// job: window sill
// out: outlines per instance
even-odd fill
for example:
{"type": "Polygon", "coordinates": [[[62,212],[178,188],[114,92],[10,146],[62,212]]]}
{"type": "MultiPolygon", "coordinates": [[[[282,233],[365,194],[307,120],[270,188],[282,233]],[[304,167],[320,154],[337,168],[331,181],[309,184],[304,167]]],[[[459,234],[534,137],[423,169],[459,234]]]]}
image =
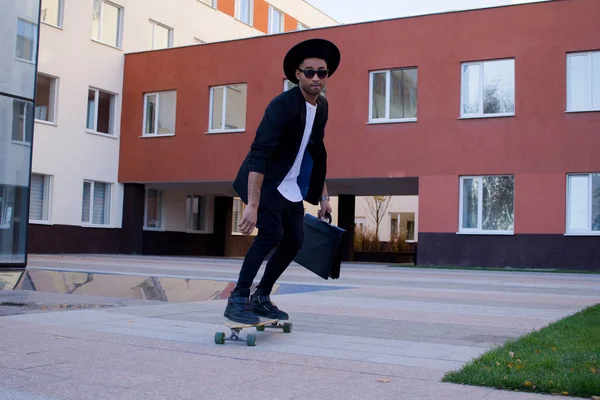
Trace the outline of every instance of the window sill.
{"type": "Polygon", "coordinates": [[[32,61],[23,59],[16,57],[15,56],[15,60],[17,60],[17,61],[32,65],[36,65],[35,61],[32,61]]]}
{"type": "Polygon", "coordinates": [[[41,24],[54,28],[61,30],[63,30],[63,27],[57,25],[42,21],[41,22],[40,20],[41,24]]]}
{"type": "Polygon", "coordinates": [[[512,236],[514,235],[514,231],[488,231],[478,230],[475,230],[471,231],[459,231],[455,234],[460,235],[484,235],[488,236],[489,235],[512,236]]]}
{"type": "Polygon", "coordinates": [[[165,232],[167,231],[163,228],[157,228],[143,227],[144,232],[145,231],[156,232],[165,232]]]}
{"type": "Polygon", "coordinates": [[[92,38],[91,37],[91,41],[108,47],[117,50],[122,51],[122,48],[108,44],[96,39],[92,38]]]}
{"type": "Polygon", "coordinates": [[[31,147],[31,143],[19,141],[13,140],[10,141],[14,144],[26,147],[31,147]]]}
{"type": "Polygon", "coordinates": [[[57,127],[57,124],[54,122],[47,121],[43,120],[35,119],[34,122],[37,123],[50,126],[57,127]]]}
{"type": "Polygon", "coordinates": [[[80,225],[82,226],[80,227],[87,228],[91,228],[108,229],[115,229],[115,227],[111,225],[90,224],[89,224],[84,223],[80,225]]]}
{"type": "Polygon", "coordinates": [[[598,232],[585,232],[569,233],[565,233],[564,236],[600,236],[600,231],[598,232]]]}
{"type": "Polygon", "coordinates": [[[205,231],[199,231],[186,229],[185,232],[185,233],[192,234],[196,234],[201,235],[201,234],[205,235],[206,234],[210,234],[209,232],[205,231]]]}
{"type": "Polygon", "coordinates": [[[167,137],[171,137],[175,136],[175,133],[170,133],[168,134],[150,134],[139,136],[139,138],[145,138],[143,139],[152,138],[167,137]]]}
{"type": "Polygon", "coordinates": [[[242,133],[246,132],[246,129],[234,129],[230,130],[211,130],[207,132],[204,133],[206,134],[217,134],[236,133],[242,133]]]}
{"type": "Polygon", "coordinates": [[[461,120],[481,119],[496,118],[505,118],[514,117],[517,115],[514,113],[507,113],[505,114],[499,114],[479,115],[470,115],[462,116],[457,119],[461,120]]]}
{"type": "Polygon", "coordinates": [[[382,121],[377,120],[373,120],[366,123],[368,125],[377,125],[386,124],[407,123],[412,123],[417,122],[417,118],[405,118],[407,119],[387,120],[380,120],[382,121]]]}
{"type": "Polygon", "coordinates": [[[86,130],[86,132],[87,134],[99,136],[108,138],[116,140],[118,140],[118,137],[112,134],[110,134],[86,130]]]}
{"type": "Polygon", "coordinates": [[[54,225],[53,223],[49,221],[39,220],[29,220],[29,224],[38,225],[46,225],[50,226],[54,225]]]}
{"type": "Polygon", "coordinates": [[[585,110],[568,110],[564,112],[567,114],[587,113],[600,112],[600,109],[589,109],[585,110]]]}

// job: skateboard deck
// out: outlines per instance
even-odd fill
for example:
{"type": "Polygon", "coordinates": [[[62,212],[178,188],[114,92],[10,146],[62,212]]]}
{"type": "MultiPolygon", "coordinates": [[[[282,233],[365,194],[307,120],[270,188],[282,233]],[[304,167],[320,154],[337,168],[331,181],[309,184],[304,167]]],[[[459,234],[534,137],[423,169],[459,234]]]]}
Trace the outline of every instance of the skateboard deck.
{"type": "Polygon", "coordinates": [[[224,323],[230,330],[230,335],[228,336],[223,332],[216,332],[214,338],[215,344],[225,344],[225,341],[246,341],[247,346],[256,346],[256,334],[249,334],[245,336],[240,335],[243,329],[255,327],[257,331],[263,331],[268,328],[282,329],[284,333],[291,333],[292,323],[288,322],[280,323],[280,320],[260,317],[259,323],[255,324],[245,324],[226,319],[225,319],[224,323]]]}

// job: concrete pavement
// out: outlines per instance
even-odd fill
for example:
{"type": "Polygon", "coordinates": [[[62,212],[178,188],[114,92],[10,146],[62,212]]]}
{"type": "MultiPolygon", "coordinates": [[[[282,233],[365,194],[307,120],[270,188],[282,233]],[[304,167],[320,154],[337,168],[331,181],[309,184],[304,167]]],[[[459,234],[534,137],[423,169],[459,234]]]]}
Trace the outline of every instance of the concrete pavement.
{"type": "MultiPolygon", "coordinates": [[[[213,344],[214,332],[228,330],[222,323],[225,300],[162,302],[128,299],[90,297],[81,285],[79,295],[9,292],[23,301],[88,303],[102,306],[78,310],[33,312],[0,317],[0,399],[113,399],[225,399],[235,397],[250,399],[360,399],[540,399],[554,397],[440,383],[440,377],[494,346],[600,302],[600,275],[470,271],[390,268],[384,266],[344,264],[340,280],[324,281],[299,266],[291,266],[279,282],[294,288],[295,293],[274,295],[274,303],[291,314],[292,334],[275,331],[258,332],[257,347],[228,342],[224,346],[213,344]]],[[[233,281],[238,275],[240,260],[147,257],[31,256],[30,272],[50,269],[65,282],[75,271],[92,272],[99,277],[152,276],[178,277],[189,286],[195,280],[233,281]]]]}

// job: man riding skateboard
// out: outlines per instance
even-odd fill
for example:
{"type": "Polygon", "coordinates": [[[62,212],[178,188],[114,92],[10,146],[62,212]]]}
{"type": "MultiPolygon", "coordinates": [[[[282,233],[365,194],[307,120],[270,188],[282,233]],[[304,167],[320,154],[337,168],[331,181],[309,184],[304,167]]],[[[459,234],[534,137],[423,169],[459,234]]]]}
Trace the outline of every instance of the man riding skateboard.
{"type": "Polygon", "coordinates": [[[282,65],[287,79],[299,85],[275,97],[267,107],[249,152],[240,169],[233,186],[238,195],[247,206],[239,225],[241,233],[248,235],[258,228],[258,234],[245,257],[236,286],[229,297],[224,316],[236,322],[251,324],[259,323],[259,316],[273,319],[288,320],[288,314],[276,307],[270,300],[270,293],[275,283],[293,260],[301,246],[303,239],[304,200],[316,206],[320,201],[319,218],[332,212],[325,181],[327,166],[327,154],[324,143],[324,131],[328,118],[328,101],[320,94],[324,88],[327,80],[337,70],[340,60],[340,52],[334,44],[324,39],[310,39],[295,45],[287,54],[282,65]],[[260,267],[267,256],[274,248],[276,249],[267,264],[263,276],[254,293],[250,297],[250,289],[260,267]]]}

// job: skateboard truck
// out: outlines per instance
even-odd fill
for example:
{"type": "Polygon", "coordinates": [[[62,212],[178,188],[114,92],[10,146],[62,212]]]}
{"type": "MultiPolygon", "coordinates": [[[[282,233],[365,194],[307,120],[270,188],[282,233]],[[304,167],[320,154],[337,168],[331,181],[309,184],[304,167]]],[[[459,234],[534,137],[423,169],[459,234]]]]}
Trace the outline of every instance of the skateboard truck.
{"type": "Polygon", "coordinates": [[[219,332],[215,333],[214,340],[216,344],[225,344],[225,341],[246,341],[247,346],[255,346],[257,337],[255,334],[247,334],[246,336],[242,336],[241,331],[246,328],[255,327],[257,331],[263,331],[267,328],[278,329],[282,329],[284,333],[291,333],[292,327],[292,323],[287,322],[280,324],[278,319],[266,319],[261,317],[259,324],[243,324],[228,320],[225,321],[225,325],[230,329],[230,333],[228,337],[224,332],[219,332]]]}

